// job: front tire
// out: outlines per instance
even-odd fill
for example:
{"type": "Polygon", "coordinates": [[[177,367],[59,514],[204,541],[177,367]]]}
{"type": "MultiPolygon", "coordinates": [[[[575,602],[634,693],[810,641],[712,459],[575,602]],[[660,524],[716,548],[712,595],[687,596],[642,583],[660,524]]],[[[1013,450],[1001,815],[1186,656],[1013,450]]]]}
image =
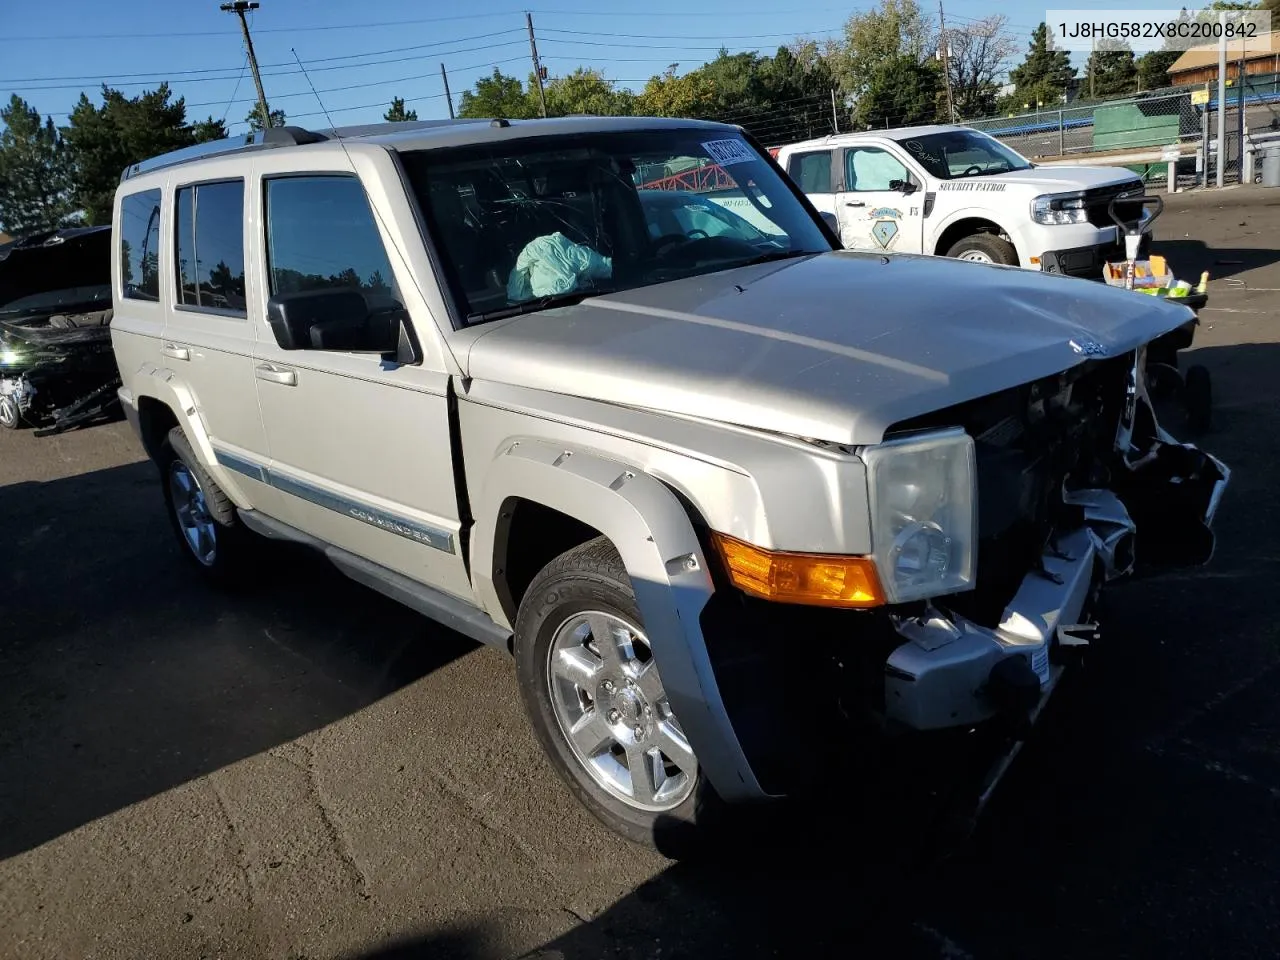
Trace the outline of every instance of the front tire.
{"type": "Polygon", "coordinates": [[[183,554],[204,574],[214,581],[224,584],[238,583],[247,573],[251,534],[237,519],[234,505],[200,463],[181,427],[173,427],[159,458],[162,485],[168,515],[183,554]]]}
{"type": "Polygon", "coordinates": [[[7,394],[0,397],[0,427],[10,430],[20,430],[23,425],[23,417],[16,401],[13,396],[7,394]]]}
{"type": "Polygon", "coordinates": [[[948,257],[980,263],[1017,266],[1019,262],[1017,254],[1012,244],[993,234],[977,233],[961,239],[951,246],[947,253],[948,257]]]}
{"type": "Polygon", "coordinates": [[[615,833],[674,857],[689,855],[702,846],[718,805],[667,699],[626,570],[611,543],[602,536],[558,556],[536,576],[520,604],[515,633],[516,670],[525,710],[542,748],[565,783],[585,807],[615,833]]]}

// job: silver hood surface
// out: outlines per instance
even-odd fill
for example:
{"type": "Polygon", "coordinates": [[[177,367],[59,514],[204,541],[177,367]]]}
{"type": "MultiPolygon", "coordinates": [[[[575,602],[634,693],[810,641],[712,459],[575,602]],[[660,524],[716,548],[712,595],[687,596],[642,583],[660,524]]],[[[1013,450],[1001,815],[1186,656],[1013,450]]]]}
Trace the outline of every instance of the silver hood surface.
{"type": "Polygon", "coordinates": [[[1093,357],[1122,354],[1193,319],[1188,307],[1084,280],[941,258],[906,255],[887,256],[840,251],[633,289],[473,328],[470,349],[460,358],[469,377],[843,444],[875,444],[894,423],[1066,370],[1093,357]]]}

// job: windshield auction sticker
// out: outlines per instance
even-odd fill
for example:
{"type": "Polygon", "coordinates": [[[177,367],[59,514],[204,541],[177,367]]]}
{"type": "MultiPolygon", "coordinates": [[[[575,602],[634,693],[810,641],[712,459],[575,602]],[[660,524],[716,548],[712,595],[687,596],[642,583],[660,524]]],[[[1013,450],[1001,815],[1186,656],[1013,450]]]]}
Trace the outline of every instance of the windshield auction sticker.
{"type": "Polygon", "coordinates": [[[1139,53],[1167,50],[1183,51],[1206,46],[1216,48],[1225,43],[1227,50],[1237,54],[1243,50],[1251,54],[1280,52],[1280,42],[1272,38],[1272,12],[1260,9],[1220,10],[1207,7],[1203,9],[1122,9],[1116,10],[1080,9],[1046,10],[1049,49],[1076,52],[1127,50],[1139,53]]]}
{"type": "Polygon", "coordinates": [[[708,141],[701,144],[711,158],[723,166],[755,160],[755,156],[742,141],[733,139],[708,141]]]}

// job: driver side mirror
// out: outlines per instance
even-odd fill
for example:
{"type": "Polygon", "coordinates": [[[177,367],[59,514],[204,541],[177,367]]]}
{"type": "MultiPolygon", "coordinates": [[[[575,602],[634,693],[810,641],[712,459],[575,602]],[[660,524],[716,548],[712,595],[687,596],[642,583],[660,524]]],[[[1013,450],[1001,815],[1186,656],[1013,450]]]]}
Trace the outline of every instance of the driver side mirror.
{"type": "Polygon", "coordinates": [[[271,297],[267,305],[267,318],[277,343],[284,350],[314,350],[380,354],[387,360],[403,364],[417,362],[420,358],[404,319],[404,309],[396,305],[372,312],[364,295],[350,288],[329,288],[281,294],[271,297]]]}
{"type": "Polygon", "coordinates": [[[904,195],[909,195],[915,192],[917,188],[915,184],[909,179],[894,179],[889,182],[889,186],[890,190],[900,192],[904,195]]]}

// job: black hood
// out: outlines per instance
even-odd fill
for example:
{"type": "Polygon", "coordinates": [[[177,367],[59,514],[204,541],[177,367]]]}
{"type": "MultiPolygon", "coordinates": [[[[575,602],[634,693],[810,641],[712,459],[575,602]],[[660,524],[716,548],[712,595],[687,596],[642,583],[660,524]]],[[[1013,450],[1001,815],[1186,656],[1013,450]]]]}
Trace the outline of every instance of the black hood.
{"type": "Polygon", "coordinates": [[[100,295],[104,291],[91,288],[105,288],[109,300],[111,230],[109,226],[70,228],[27,236],[0,246],[0,312],[11,302],[38,294],[56,291],[68,291],[66,306],[70,307],[84,298],[73,291],[80,290],[87,295],[100,295]]]}

